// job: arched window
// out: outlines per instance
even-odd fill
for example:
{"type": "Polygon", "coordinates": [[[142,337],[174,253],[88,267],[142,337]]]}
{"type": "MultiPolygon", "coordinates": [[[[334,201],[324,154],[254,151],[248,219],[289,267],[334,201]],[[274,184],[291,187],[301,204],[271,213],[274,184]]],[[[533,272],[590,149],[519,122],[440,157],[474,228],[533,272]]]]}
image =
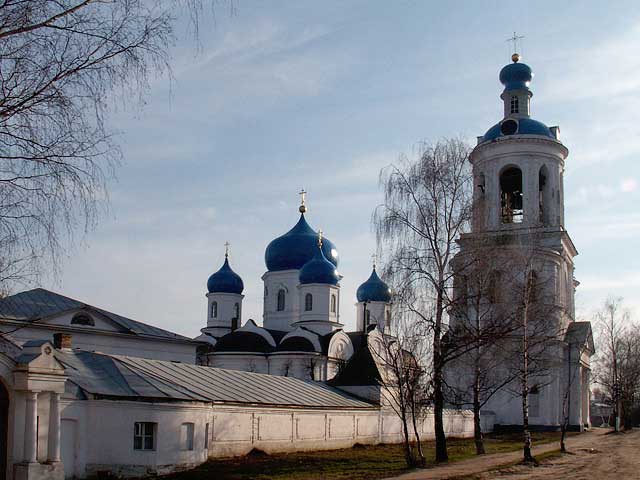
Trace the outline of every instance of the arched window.
{"type": "Polygon", "coordinates": [[[312,294],[308,293],[305,296],[305,311],[312,311],[313,305],[313,299],[312,294]]]}
{"type": "Polygon", "coordinates": [[[330,309],[331,313],[336,313],[337,309],[337,298],[335,294],[332,294],[331,296],[330,305],[330,309]]]}
{"type": "Polygon", "coordinates": [[[540,168],[538,181],[539,199],[539,221],[547,226],[551,222],[550,213],[550,208],[552,203],[550,187],[548,179],[549,175],[546,165],[544,165],[540,168]]]}
{"type": "Polygon", "coordinates": [[[239,303],[235,303],[234,306],[234,318],[239,319],[240,315],[240,308],[239,303]]]}
{"type": "Polygon", "coordinates": [[[530,270],[527,281],[526,292],[528,303],[531,304],[537,302],[538,299],[539,287],[538,273],[534,270],[530,270]]]}
{"type": "Polygon", "coordinates": [[[83,313],[77,313],[77,314],[73,316],[70,323],[74,325],[95,326],[95,323],[92,317],[87,314],[83,313]]]}
{"type": "Polygon", "coordinates": [[[494,304],[502,302],[501,293],[501,287],[502,289],[501,280],[501,274],[497,271],[493,271],[490,275],[488,280],[487,291],[487,297],[490,303],[494,304]]]}
{"type": "Polygon", "coordinates": [[[277,311],[284,311],[285,309],[285,290],[283,289],[279,289],[277,295],[277,311]]]}
{"type": "Polygon", "coordinates": [[[519,101],[518,97],[514,95],[514,96],[511,97],[510,114],[519,113],[519,101]]]}
{"type": "Polygon", "coordinates": [[[218,314],[218,305],[216,301],[213,301],[211,305],[211,317],[213,318],[217,318],[218,314]]]}
{"type": "Polygon", "coordinates": [[[391,312],[390,310],[386,310],[386,314],[385,321],[386,319],[385,325],[385,329],[388,330],[391,328],[391,312]]]}
{"type": "Polygon", "coordinates": [[[510,167],[503,171],[500,177],[501,199],[501,211],[502,223],[508,224],[511,223],[521,223],[523,220],[523,192],[522,171],[516,167],[510,167]]]}
{"type": "Polygon", "coordinates": [[[366,310],[365,313],[365,326],[371,325],[370,324],[371,318],[370,314],[370,310],[366,310]]]}

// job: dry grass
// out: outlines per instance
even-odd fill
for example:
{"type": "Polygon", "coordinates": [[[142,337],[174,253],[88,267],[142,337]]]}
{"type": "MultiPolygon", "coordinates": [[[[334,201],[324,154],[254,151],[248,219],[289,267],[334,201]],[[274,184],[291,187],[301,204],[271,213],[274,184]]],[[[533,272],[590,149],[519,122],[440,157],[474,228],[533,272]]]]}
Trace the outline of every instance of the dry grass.
{"type": "MultiPolygon", "coordinates": [[[[348,449],[267,455],[258,455],[212,460],[193,470],[174,474],[166,478],[173,480],[346,480],[373,480],[400,474],[408,471],[400,445],[375,445],[373,446],[358,446],[348,449]]],[[[485,442],[487,453],[499,453],[515,451],[521,448],[521,435],[517,434],[488,435],[485,442]]],[[[473,439],[450,439],[448,443],[449,457],[452,462],[472,458],[475,454],[473,439]]],[[[545,443],[559,440],[559,433],[534,433],[534,442],[545,443]]],[[[435,455],[434,442],[426,442],[425,452],[431,466],[435,455]]]]}

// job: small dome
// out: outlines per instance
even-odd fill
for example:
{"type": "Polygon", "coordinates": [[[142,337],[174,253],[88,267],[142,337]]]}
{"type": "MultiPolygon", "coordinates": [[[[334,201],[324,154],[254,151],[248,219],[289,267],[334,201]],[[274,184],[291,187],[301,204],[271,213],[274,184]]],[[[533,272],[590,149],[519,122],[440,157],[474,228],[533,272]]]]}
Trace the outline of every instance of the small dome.
{"type": "Polygon", "coordinates": [[[316,253],[313,258],[306,263],[304,265],[300,271],[299,278],[301,284],[312,284],[316,283],[321,284],[338,285],[340,278],[336,270],[336,266],[326,258],[323,252],[323,248],[316,245],[316,253]]]}
{"type": "Polygon", "coordinates": [[[505,90],[527,89],[533,77],[533,73],[530,67],[526,64],[514,62],[502,68],[499,75],[500,82],[505,86],[505,90]]]}
{"type": "Polygon", "coordinates": [[[539,135],[555,139],[555,137],[549,128],[541,122],[530,118],[525,118],[513,119],[509,118],[498,123],[488,130],[483,137],[482,143],[495,140],[500,137],[507,137],[511,135],[539,135]],[[509,127],[513,123],[515,128],[511,130],[502,127],[504,122],[510,122],[509,127]]]}
{"type": "Polygon", "coordinates": [[[369,278],[362,284],[359,287],[356,294],[358,302],[389,302],[391,299],[391,292],[387,284],[380,279],[374,267],[374,268],[369,278]]]}
{"type": "MultiPolygon", "coordinates": [[[[317,242],[318,234],[308,224],[303,213],[295,226],[289,231],[283,235],[273,240],[267,247],[265,254],[265,261],[268,271],[277,271],[293,269],[298,270],[313,258],[317,249],[317,242]]],[[[332,263],[334,267],[338,267],[338,253],[335,246],[332,242],[325,238],[323,241],[322,250],[328,261],[332,263]]]]}
{"type": "Polygon", "coordinates": [[[244,288],[243,282],[240,276],[233,271],[230,266],[228,261],[228,257],[226,257],[223,266],[216,272],[210,276],[207,282],[207,288],[209,293],[226,293],[241,294],[244,288]]]}

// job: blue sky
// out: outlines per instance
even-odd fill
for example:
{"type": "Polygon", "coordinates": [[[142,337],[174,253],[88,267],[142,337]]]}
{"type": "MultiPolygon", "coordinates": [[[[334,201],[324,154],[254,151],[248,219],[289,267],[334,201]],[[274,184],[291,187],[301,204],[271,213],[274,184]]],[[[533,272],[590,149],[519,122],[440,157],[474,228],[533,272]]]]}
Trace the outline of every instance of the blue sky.
{"type": "Polygon", "coordinates": [[[117,111],[110,119],[120,134],[125,160],[110,188],[112,208],[82,247],[71,251],[59,279],[44,280],[44,286],[94,305],[194,337],[206,322],[206,279],[222,264],[225,240],[231,242],[231,264],[245,281],[244,317],[261,321],[265,246],[297,222],[298,192],[303,186],[308,192],[309,222],[337,244],[341,257],[343,321],[349,329],[354,327],[356,287],[368,277],[375,243],[370,224],[372,211],[381,201],[377,172],[419,141],[458,135],[473,141],[501,118],[499,69],[509,61],[511,47],[505,40],[515,30],[526,37],[521,44],[522,60],[534,69],[532,116],[550,125],[560,125],[562,142],[570,149],[565,175],[566,225],[580,253],[576,260],[576,276],[582,283],[577,298],[579,315],[585,319],[610,292],[621,296],[640,313],[640,262],[637,252],[640,240],[640,137],[639,133],[640,87],[640,19],[635,2],[437,2],[307,1],[265,2],[238,0],[232,16],[224,5],[217,10],[215,24],[202,25],[202,49],[198,54],[187,38],[174,47],[174,80],[154,80],[144,109],[117,111]]]}

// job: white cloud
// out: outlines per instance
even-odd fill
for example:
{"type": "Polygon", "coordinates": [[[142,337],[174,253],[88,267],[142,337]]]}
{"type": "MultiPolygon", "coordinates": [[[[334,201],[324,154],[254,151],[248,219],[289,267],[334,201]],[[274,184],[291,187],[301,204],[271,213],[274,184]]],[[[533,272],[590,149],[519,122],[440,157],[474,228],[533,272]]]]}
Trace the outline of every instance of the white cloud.
{"type": "Polygon", "coordinates": [[[626,179],[621,182],[620,188],[622,192],[628,193],[633,192],[637,190],[638,185],[637,181],[633,178],[629,178],[631,179],[626,179]]]}

